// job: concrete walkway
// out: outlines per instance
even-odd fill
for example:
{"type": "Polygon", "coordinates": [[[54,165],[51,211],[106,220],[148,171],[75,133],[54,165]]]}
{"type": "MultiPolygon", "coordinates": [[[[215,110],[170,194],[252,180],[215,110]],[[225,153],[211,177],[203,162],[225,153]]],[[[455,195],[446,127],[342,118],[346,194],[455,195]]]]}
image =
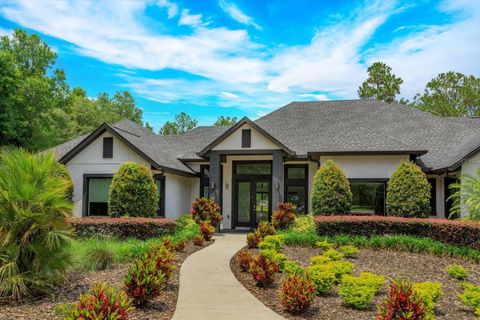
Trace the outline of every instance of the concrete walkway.
{"type": "Polygon", "coordinates": [[[246,240],[245,234],[221,234],[214,237],[215,243],[189,256],[182,265],[180,271],[180,280],[179,295],[173,320],[215,320],[219,319],[224,320],[236,319],[241,320],[249,319],[262,320],[279,320],[284,318],[275,313],[258,300],[237,281],[230,268],[230,259],[238,250],[245,246],[246,240]]]}

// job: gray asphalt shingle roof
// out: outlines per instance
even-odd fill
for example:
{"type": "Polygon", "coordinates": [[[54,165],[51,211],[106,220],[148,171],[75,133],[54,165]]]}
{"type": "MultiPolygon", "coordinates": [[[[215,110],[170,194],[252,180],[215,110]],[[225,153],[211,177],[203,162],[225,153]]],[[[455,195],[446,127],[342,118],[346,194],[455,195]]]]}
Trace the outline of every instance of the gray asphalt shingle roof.
{"type": "MultiPolygon", "coordinates": [[[[377,152],[428,151],[419,158],[424,166],[432,170],[442,169],[454,165],[480,146],[480,118],[443,118],[396,103],[391,104],[370,100],[336,100],[338,101],[293,102],[255,121],[255,123],[298,155],[303,156],[310,152],[377,152]]],[[[178,136],[159,136],[131,121],[125,120],[111,125],[112,129],[161,166],[172,169],[193,173],[181,160],[201,160],[197,153],[223,134],[230,126],[217,127],[205,126],[198,127],[178,136]]],[[[59,159],[89,135],[85,135],[55,147],[59,159]]]]}

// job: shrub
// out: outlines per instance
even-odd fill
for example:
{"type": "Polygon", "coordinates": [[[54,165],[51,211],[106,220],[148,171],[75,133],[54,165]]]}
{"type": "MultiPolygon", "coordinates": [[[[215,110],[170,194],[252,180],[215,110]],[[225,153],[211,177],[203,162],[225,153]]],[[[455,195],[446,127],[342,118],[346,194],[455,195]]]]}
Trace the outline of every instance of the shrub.
{"type": "Polygon", "coordinates": [[[453,195],[447,200],[454,200],[450,212],[450,217],[456,216],[460,216],[462,209],[468,214],[463,219],[472,220],[480,220],[480,168],[477,168],[475,175],[469,175],[465,174],[460,177],[461,182],[450,185],[449,188],[455,191],[453,195]]]}
{"type": "Polygon", "coordinates": [[[272,249],[276,251],[280,250],[284,245],[285,247],[285,240],[283,235],[267,235],[259,245],[259,249],[272,249]],[[262,244],[264,244],[264,247],[262,248],[262,244]]]}
{"type": "Polygon", "coordinates": [[[91,270],[95,271],[108,269],[114,265],[116,260],[115,253],[111,250],[107,248],[103,247],[94,247],[86,253],[85,258],[84,267],[91,270]]]}
{"type": "Polygon", "coordinates": [[[323,252],[323,255],[329,258],[334,261],[342,260],[344,256],[343,254],[333,249],[330,249],[323,252]]]}
{"type": "Polygon", "coordinates": [[[362,310],[370,308],[371,302],[383,284],[385,280],[383,276],[370,273],[363,273],[358,277],[347,275],[343,275],[339,288],[339,294],[343,299],[346,306],[362,310]]]}
{"type": "Polygon", "coordinates": [[[69,185],[64,179],[58,179],[54,174],[57,164],[53,153],[31,154],[22,149],[2,148],[0,154],[0,296],[18,299],[28,294],[38,291],[46,291],[54,284],[58,283],[63,279],[65,270],[69,263],[69,259],[66,249],[71,239],[71,233],[67,218],[72,213],[72,203],[66,196],[69,185]]]}
{"type": "Polygon", "coordinates": [[[290,275],[282,281],[281,287],[281,291],[280,295],[281,303],[284,307],[286,311],[290,313],[295,314],[302,312],[308,308],[313,302],[315,297],[315,289],[311,281],[307,278],[296,275],[290,275]]]}
{"type": "Polygon", "coordinates": [[[199,224],[202,222],[206,222],[210,223],[215,228],[222,219],[222,215],[220,210],[220,206],[217,204],[213,198],[207,199],[209,198],[198,198],[192,203],[191,214],[192,218],[199,224]]]}
{"type": "Polygon", "coordinates": [[[200,223],[200,232],[201,232],[203,236],[205,241],[210,241],[212,238],[215,232],[215,227],[214,227],[208,222],[205,221],[200,223]]]}
{"type": "Polygon", "coordinates": [[[250,264],[249,270],[253,277],[259,287],[265,287],[271,284],[275,275],[279,271],[279,267],[273,260],[263,257],[265,256],[260,255],[253,258],[250,264]]]}
{"type": "Polygon", "coordinates": [[[175,231],[176,226],[175,221],[164,218],[133,218],[129,217],[115,218],[102,218],[98,217],[91,218],[85,217],[83,218],[69,218],[68,220],[75,230],[75,234],[79,237],[91,237],[93,233],[98,236],[102,236],[120,238],[134,238],[143,239],[156,238],[171,234],[175,231]]]}
{"type": "Polygon", "coordinates": [[[462,281],[467,279],[469,274],[469,271],[461,265],[454,264],[452,265],[447,266],[446,270],[449,275],[458,280],[462,281]]]}
{"type": "Polygon", "coordinates": [[[330,271],[334,273],[335,275],[336,281],[334,282],[339,282],[341,278],[345,275],[349,275],[352,274],[354,268],[354,264],[348,261],[332,261],[322,264],[317,264],[310,266],[307,268],[307,272],[326,271],[330,271]]]}
{"type": "Polygon", "coordinates": [[[278,265],[280,270],[282,270],[286,261],[288,260],[286,256],[283,254],[271,249],[264,249],[259,251],[259,254],[267,258],[272,260],[278,265]]]}
{"type": "Polygon", "coordinates": [[[435,308],[443,293],[442,288],[442,284],[439,282],[423,282],[421,283],[415,283],[411,286],[414,292],[422,301],[424,305],[425,309],[425,320],[435,320],[435,308]]]}
{"type": "Polygon", "coordinates": [[[314,177],[312,189],[312,211],[314,215],[319,215],[344,214],[349,212],[352,199],[352,195],[349,182],[343,170],[335,164],[332,160],[328,160],[316,173],[314,177]]]}
{"type": "Polygon", "coordinates": [[[458,295],[461,300],[465,305],[474,309],[475,314],[479,319],[480,317],[480,286],[476,286],[472,284],[466,283],[463,286],[464,292],[459,294],[458,295]]]}
{"type": "Polygon", "coordinates": [[[237,257],[237,261],[242,271],[244,272],[248,271],[250,266],[250,262],[252,261],[253,256],[251,252],[247,250],[242,250],[238,253],[237,257]]]}
{"type": "Polygon", "coordinates": [[[324,241],[317,241],[314,245],[324,251],[329,250],[334,248],[334,244],[331,243],[326,240],[322,240],[324,241]]]}
{"type": "Polygon", "coordinates": [[[357,247],[349,245],[345,246],[342,246],[340,249],[340,250],[346,258],[354,257],[358,254],[359,250],[357,247]]]}
{"type": "Polygon", "coordinates": [[[76,320],[80,319],[87,320],[128,320],[128,312],[133,311],[132,301],[123,291],[110,287],[103,283],[98,283],[93,286],[93,290],[89,293],[81,294],[78,303],[71,306],[67,306],[62,309],[65,313],[64,320],[76,320]]]}
{"type": "Polygon", "coordinates": [[[324,264],[327,263],[331,262],[333,260],[329,257],[320,255],[318,256],[314,256],[310,258],[310,265],[324,264]]]}
{"type": "Polygon", "coordinates": [[[290,227],[294,222],[295,218],[294,210],[294,206],[292,204],[288,203],[279,203],[278,206],[279,210],[272,213],[272,224],[275,229],[286,229],[290,227]]]}
{"type": "Polygon", "coordinates": [[[253,232],[247,234],[247,244],[249,248],[257,248],[261,240],[258,234],[259,233],[253,232]]]}
{"type": "Polygon", "coordinates": [[[425,308],[421,300],[413,291],[411,283],[406,281],[396,280],[391,283],[389,295],[378,308],[376,320],[394,320],[398,319],[411,320],[421,320],[425,319],[425,308]]]}
{"type": "Polygon", "coordinates": [[[132,162],[124,162],[118,169],[114,175],[110,187],[108,203],[108,214],[112,217],[128,216],[135,217],[153,217],[157,215],[158,205],[158,197],[157,188],[150,170],[145,165],[132,162]]]}
{"type": "Polygon", "coordinates": [[[175,251],[180,252],[184,251],[184,250],[186,246],[186,242],[183,240],[179,240],[174,243],[174,247],[175,251]]]}
{"type": "Polygon", "coordinates": [[[154,259],[143,258],[145,259],[135,259],[132,265],[128,270],[127,274],[125,277],[125,291],[128,296],[132,298],[133,302],[136,306],[141,306],[146,304],[150,300],[156,297],[164,287],[165,283],[165,276],[162,272],[156,265],[154,259]]]}
{"type": "Polygon", "coordinates": [[[267,236],[271,235],[275,235],[275,228],[269,223],[265,221],[259,223],[255,232],[257,233],[261,240],[262,240],[267,236]]]}
{"type": "Polygon", "coordinates": [[[161,245],[159,246],[154,246],[149,249],[146,254],[144,259],[153,261],[156,269],[162,272],[166,279],[170,278],[171,275],[175,267],[174,259],[175,257],[174,253],[170,251],[166,248],[161,245]]]}
{"type": "Polygon", "coordinates": [[[202,246],[204,242],[204,236],[201,234],[197,234],[199,235],[195,236],[193,240],[194,244],[194,245],[198,246],[202,246]]]}
{"type": "Polygon", "coordinates": [[[162,240],[161,244],[165,249],[171,252],[175,251],[175,245],[170,237],[166,237],[162,240]]]}
{"type": "Polygon", "coordinates": [[[314,285],[317,294],[324,294],[330,292],[336,280],[336,274],[331,270],[326,270],[319,268],[308,268],[308,275],[312,281],[314,285]]]}
{"type": "MultiPolygon", "coordinates": [[[[459,246],[480,250],[480,224],[476,222],[455,221],[443,219],[427,219],[374,216],[338,216],[320,217],[315,217],[317,228],[317,234],[324,236],[335,236],[341,234],[364,236],[369,237],[381,235],[412,235],[416,237],[425,237],[445,243],[453,244],[459,246]]],[[[288,234],[285,234],[286,239],[288,234]]]]}
{"type": "Polygon", "coordinates": [[[305,274],[305,270],[299,263],[295,261],[288,260],[284,262],[283,269],[281,270],[284,274],[289,275],[303,275],[305,274]]]}
{"type": "Polygon", "coordinates": [[[258,248],[261,250],[268,250],[277,251],[275,244],[270,242],[262,241],[258,244],[258,248]]]}
{"type": "Polygon", "coordinates": [[[308,214],[309,215],[302,215],[296,216],[294,221],[293,226],[291,229],[296,232],[303,233],[315,233],[315,224],[314,219],[312,215],[308,214]]]}
{"type": "Polygon", "coordinates": [[[387,214],[392,216],[413,217],[428,217],[430,213],[430,191],[431,187],[427,180],[425,173],[421,169],[421,168],[412,162],[401,162],[392,174],[387,186],[386,204],[387,214]]]}

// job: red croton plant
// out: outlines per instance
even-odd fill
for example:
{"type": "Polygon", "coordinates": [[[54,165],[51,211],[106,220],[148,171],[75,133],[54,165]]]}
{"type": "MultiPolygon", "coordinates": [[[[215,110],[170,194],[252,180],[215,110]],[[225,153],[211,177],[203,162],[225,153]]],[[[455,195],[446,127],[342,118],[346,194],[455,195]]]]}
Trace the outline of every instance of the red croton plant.
{"type": "Polygon", "coordinates": [[[253,258],[250,263],[249,270],[253,277],[259,287],[266,287],[272,283],[275,275],[279,271],[279,267],[277,263],[270,259],[260,255],[253,258]]]}
{"type": "Polygon", "coordinates": [[[287,312],[294,314],[300,313],[305,310],[313,303],[316,293],[315,287],[310,279],[297,275],[291,275],[284,279],[281,285],[281,292],[280,294],[281,302],[287,312]]]}
{"type": "Polygon", "coordinates": [[[208,199],[206,198],[197,198],[192,204],[191,215],[194,220],[199,223],[206,221],[210,223],[215,228],[222,219],[222,216],[219,205],[215,201],[213,198],[208,199]]]}
{"type": "Polygon", "coordinates": [[[379,312],[375,320],[394,320],[398,319],[411,320],[425,320],[425,308],[421,299],[414,294],[411,283],[401,280],[396,280],[391,283],[389,295],[380,306],[378,310],[379,312]]]}
{"type": "Polygon", "coordinates": [[[272,225],[273,225],[275,229],[285,229],[289,227],[294,222],[295,218],[294,209],[294,205],[293,205],[289,203],[279,203],[278,206],[278,211],[273,212],[272,217],[272,225]]]}

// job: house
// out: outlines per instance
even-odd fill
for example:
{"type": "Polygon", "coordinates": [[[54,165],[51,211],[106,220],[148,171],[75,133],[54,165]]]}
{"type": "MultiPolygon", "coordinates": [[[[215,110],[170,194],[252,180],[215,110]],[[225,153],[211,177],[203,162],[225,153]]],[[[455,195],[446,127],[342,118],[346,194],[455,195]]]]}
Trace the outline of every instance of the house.
{"type": "Polygon", "coordinates": [[[179,136],[160,136],[130,121],[102,125],[93,132],[55,147],[57,159],[66,165],[74,181],[75,216],[106,215],[109,183],[113,174],[122,162],[134,161],[151,167],[159,192],[160,204],[159,214],[173,219],[189,211],[191,202],[198,196],[214,197],[221,205],[224,216],[222,229],[249,227],[268,218],[277,203],[287,201],[295,203],[299,212],[308,212],[311,207],[310,191],[314,174],[319,167],[330,158],[342,167],[350,181],[354,198],[352,211],[362,214],[385,214],[386,183],[394,170],[401,161],[415,161],[425,172],[432,187],[431,212],[438,217],[447,217],[449,209],[449,185],[463,173],[473,174],[480,165],[480,118],[443,118],[396,103],[391,104],[370,100],[344,100],[315,102],[293,102],[254,121],[244,117],[233,126],[219,127],[201,126],[179,136]]]}

